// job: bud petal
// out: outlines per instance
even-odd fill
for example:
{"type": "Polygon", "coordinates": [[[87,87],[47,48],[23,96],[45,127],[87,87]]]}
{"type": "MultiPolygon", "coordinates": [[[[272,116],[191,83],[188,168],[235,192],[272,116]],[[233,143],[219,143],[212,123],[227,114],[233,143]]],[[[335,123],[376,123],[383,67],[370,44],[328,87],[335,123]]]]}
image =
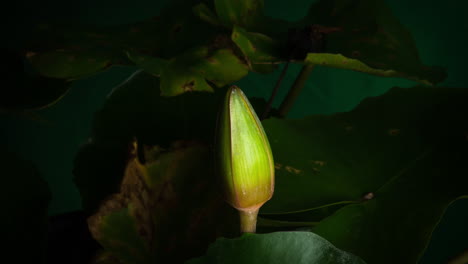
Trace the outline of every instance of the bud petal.
{"type": "Polygon", "coordinates": [[[249,211],[258,210],[262,205],[272,197],[274,189],[274,165],[272,153],[268,140],[261,123],[244,93],[237,86],[232,86],[228,91],[218,120],[217,137],[217,165],[224,187],[226,201],[240,211],[249,211]]]}

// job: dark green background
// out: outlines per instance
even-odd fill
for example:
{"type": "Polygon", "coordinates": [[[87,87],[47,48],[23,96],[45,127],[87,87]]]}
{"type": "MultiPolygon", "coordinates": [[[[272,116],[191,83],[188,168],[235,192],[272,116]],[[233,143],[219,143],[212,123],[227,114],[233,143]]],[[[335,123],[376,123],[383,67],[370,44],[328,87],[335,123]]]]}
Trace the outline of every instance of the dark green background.
{"type": "MultiPolygon", "coordinates": [[[[111,89],[129,76],[136,69],[131,67],[114,67],[103,73],[93,77],[75,82],[72,89],[65,98],[51,108],[39,111],[40,116],[47,122],[37,122],[15,116],[1,116],[1,130],[2,145],[35,163],[48,182],[53,194],[53,199],[50,205],[49,215],[80,209],[79,195],[72,181],[72,170],[74,156],[81,144],[85,143],[90,132],[93,113],[102,105],[111,89]]],[[[387,0],[394,13],[412,33],[424,64],[444,66],[448,69],[448,78],[441,86],[468,87],[465,69],[468,53],[467,43],[468,23],[467,15],[468,5],[466,1],[449,0],[444,1],[406,0],[387,0]]],[[[108,0],[60,1],[56,0],[36,1],[24,1],[2,4],[2,32],[4,45],[15,47],[24,39],[24,30],[38,21],[49,20],[98,24],[120,24],[142,20],[157,15],[166,1],[148,0],[108,0]]],[[[364,97],[382,94],[393,86],[410,87],[416,83],[402,79],[377,77],[350,71],[317,67],[288,117],[297,118],[312,114],[348,111],[358,104],[364,97]]],[[[428,250],[420,263],[444,263],[447,259],[468,246],[468,200],[461,200],[452,204],[435,232],[428,250]]],[[[268,15],[289,20],[295,20],[305,15],[312,0],[265,0],[266,11],[268,15]]],[[[279,71],[267,76],[252,73],[237,84],[250,96],[267,97],[279,75],[279,71]]],[[[278,98],[282,97],[298,72],[299,66],[293,65],[288,72],[278,98]]]]}

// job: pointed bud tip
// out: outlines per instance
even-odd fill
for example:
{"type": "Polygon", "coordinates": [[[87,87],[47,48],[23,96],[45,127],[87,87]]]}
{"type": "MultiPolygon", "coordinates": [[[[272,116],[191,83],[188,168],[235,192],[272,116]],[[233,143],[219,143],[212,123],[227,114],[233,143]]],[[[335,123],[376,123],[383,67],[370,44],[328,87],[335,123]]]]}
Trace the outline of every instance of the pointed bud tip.
{"type": "Polygon", "coordinates": [[[259,207],[272,197],[274,185],[274,178],[273,159],[270,147],[265,132],[248,99],[239,87],[235,86],[231,86],[228,90],[226,99],[220,121],[217,144],[219,166],[221,176],[224,180],[226,198],[229,203],[238,209],[248,209],[252,207],[259,207]]]}

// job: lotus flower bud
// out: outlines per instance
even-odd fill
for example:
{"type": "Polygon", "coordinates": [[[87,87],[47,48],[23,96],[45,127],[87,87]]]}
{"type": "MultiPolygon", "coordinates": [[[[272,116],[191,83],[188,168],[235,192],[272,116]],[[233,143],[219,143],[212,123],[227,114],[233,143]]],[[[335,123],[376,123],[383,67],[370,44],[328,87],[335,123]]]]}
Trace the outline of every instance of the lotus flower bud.
{"type": "Polygon", "coordinates": [[[244,93],[237,86],[232,86],[228,91],[218,120],[216,150],[217,148],[217,163],[218,173],[220,174],[226,201],[238,210],[241,215],[241,232],[255,232],[257,214],[260,207],[272,197],[274,189],[274,165],[272,153],[268,140],[261,123],[244,93]]]}

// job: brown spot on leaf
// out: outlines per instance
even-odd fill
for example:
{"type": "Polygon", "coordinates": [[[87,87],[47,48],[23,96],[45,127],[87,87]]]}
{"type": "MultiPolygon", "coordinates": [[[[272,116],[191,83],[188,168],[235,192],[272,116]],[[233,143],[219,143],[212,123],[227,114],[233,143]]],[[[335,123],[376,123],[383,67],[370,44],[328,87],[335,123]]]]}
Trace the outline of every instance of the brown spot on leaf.
{"type": "Polygon", "coordinates": [[[278,170],[282,168],[283,166],[283,165],[279,163],[275,163],[275,169],[279,169],[278,170]]]}
{"type": "Polygon", "coordinates": [[[140,29],[136,27],[132,27],[130,30],[131,33],[137,33],[141,31],[140,29]]]}
{"type": "MultiPolygon", "coordinates": [[[[214,50],[215,49],[217,49],[224,48],[229,45],[232,44],[231,38],[226,35],[220,34],[219,34],[215,36],[212,42],[214,50]]],[[[237,33],[236,33],[232,36],[237,36],[237,33]]]]}
{"type": "Polygon", "coordinates": [[[302,172],[302,171],[296,168],[289,166],[285,166],[286,171],[287,171],[291,173],[298,174],[302,172]]]}
{"type": "Polygon", "coordinates": [[[26,51],[26,55],[25,53],[26,58],[30,58],[36,55],[36,53],[34,52],[28,51],[27,53],[26,51]]]}
{"type": "Polygon", "coordinates": [[[183,87],[182,87],[185,92],[189,92],[194,91],[194,88],[195,84],[194,80],[191,81],[183,85],[183,87]]]}
{"type": "Polygon", "coordinates": [[[388,131],[388,135],[393,136],[399,135],[400,133],[400,129],[389,129],[388,131]]]}
{"type": "Polygon", "coordinates": [[[313,164],[323,167],[326,163],[325,161],[315,160],[313,160],[309,161],[313,164]]]}
{"type": "Polygon", "coordinates": [[[208,58],[207,57],[207,61],[212,64],[219,64],[219,61],[212,57],[208,58]]]}
{"type": "Polygon", "coordinates": [[[75,60],[75,56],[71,55],[70,56],[69,55],[67,59],[69,60],[67,61],[73,62],[75,60]]]}
{"type": "Polygon", "coordinates": [[[255,52],[257,51],[257,49],[255,45],[252,45],[254,44],[250,42],[250,46],[252,51],[255,52]]]}

